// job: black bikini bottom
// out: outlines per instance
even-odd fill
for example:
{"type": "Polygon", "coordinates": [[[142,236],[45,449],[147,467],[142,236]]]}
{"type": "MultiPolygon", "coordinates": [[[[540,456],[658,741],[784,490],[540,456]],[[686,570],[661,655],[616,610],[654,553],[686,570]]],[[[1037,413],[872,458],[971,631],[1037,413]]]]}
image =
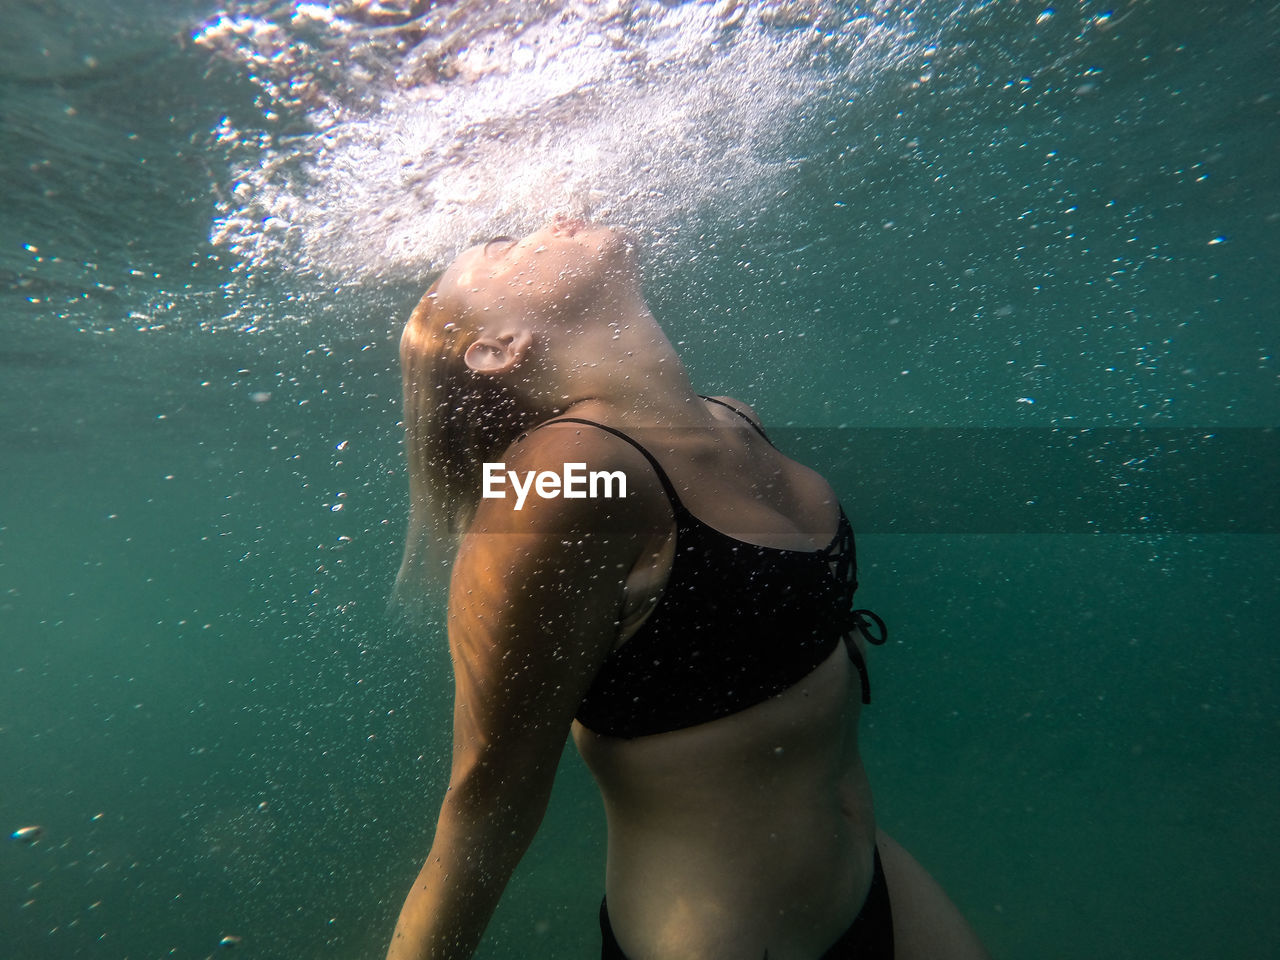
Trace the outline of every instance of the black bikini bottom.
{"type": "MultiPolygon", "coordinates": [[[[818,960],[893,960],[894,950],[892,916],[888,890],[877,848],[874,857],[874,871],[871,885],[862,907],[850,926],[818,960]]],[[[602,938],[601,960],[628,960],[616,940],[609,920],[606,903],[602,901],[600,915],[602,938]]]]}

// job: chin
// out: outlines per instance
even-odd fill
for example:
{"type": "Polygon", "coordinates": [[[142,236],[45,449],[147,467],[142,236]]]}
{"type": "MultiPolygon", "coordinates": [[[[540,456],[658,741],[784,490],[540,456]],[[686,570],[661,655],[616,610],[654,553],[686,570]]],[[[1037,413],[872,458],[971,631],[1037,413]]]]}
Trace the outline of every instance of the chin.
{"type": "Polygon", "coordinates": [[[604,257],[621,262],[632,263],[635,245],[631,237],[623,230],[606,225],[599,225],[589,228],[593,240],[599,253],[604,257]]]}

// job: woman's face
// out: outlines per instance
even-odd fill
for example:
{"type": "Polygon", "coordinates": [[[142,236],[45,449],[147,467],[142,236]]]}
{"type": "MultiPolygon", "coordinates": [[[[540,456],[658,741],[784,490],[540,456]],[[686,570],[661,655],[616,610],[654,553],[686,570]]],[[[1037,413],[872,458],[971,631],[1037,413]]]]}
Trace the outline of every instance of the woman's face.
{"type": "Polygon", "coordinates": [[[558,216],[547,226],[523,238],[497,238],[465,250],[446,271],[438,283],[438,297],[455,302],[473,322],[482,327],[486,320],[517,314],[532,320],[581,311],[612,282],[632,280],[634,273],[629,244],[621,234],[609,227],[590,225],[581,220],[558,216]]]}

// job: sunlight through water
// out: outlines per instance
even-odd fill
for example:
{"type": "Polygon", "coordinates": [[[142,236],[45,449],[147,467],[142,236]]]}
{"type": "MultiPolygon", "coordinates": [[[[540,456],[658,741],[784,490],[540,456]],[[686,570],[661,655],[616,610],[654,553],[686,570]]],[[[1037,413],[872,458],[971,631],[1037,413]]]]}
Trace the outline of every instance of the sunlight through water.
{"type": "Polygon", "coordinates": [[[348,277],[401,275],[444,260],[486,231],[524,229],[559,211],[600,218],[651,232],[693,216],[715,219],[717,206],[733,213],[774,203],[801,159],[790,151],[832,109],[856,99],[886,71],[922,54],[904,7],[882,2],[851,10],[810,4],[508,3],[471,2],[458,4],[296,4],[261,13],[261,4],[233,5],[201,25],[193,39],[248,70],[261,91],[264,128],[251,131],[224,118],[215,135],[233,157],[234,183],[221,203],[212,238],[256,265],[280,264],[348,277]],[[296,132],[282,136],[277,121],[290,114],[297,116],[296,132]]]}

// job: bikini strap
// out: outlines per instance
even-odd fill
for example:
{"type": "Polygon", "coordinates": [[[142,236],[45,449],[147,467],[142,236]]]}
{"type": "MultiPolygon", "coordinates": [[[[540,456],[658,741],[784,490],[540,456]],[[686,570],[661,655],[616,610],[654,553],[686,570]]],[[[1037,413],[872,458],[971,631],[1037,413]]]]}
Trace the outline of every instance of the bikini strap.
{"type": "Polygon", "coordinates": [[[676,513],[688,513],[685,508],[668,476],[655,457],[636,440],[620,430],[598,422],[578,417],[562,417],[546,421],[533,429],[557,423],[578,423],[595,427],[613,435],[631,445],[650,463],[676,513]]]}
{"type": "Polygon", "coordinates": [[[744,412],[736,407],[721,400],[709,396],[699,395],[701,399],[720,405],[729,409],[743,419],[772,446],[774,446],[762,427],[753,419],[744,412]]]}

